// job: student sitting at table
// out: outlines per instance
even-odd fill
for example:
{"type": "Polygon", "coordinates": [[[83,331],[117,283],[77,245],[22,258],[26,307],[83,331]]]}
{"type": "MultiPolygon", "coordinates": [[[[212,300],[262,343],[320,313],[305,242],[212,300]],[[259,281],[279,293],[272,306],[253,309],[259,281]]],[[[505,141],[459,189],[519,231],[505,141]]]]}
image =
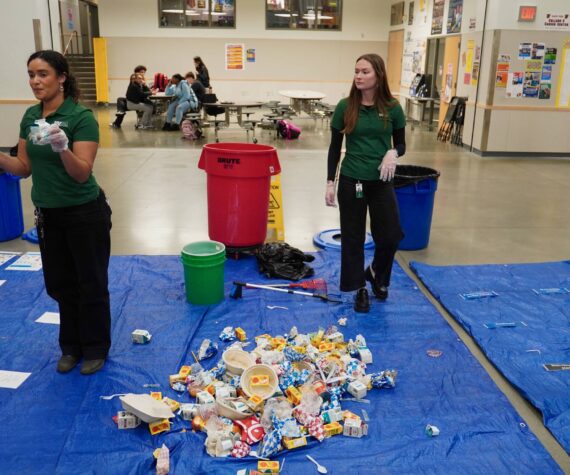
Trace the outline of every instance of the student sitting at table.
{"type": "Polygon", "coordinates": [[[197,110],[198,105],[198,101],[194,93],[189,85],[180,74],[174,74],[171,79],[165,93],[167,96],[172,95],[174,96],[168,107],[166,121],[162,129],[163,130],[180,130],[180,124],[182,121],[185,113],[188,109],[197,110]]]}
{"type": "Polygon", "coordinates": [[[200,81],[195,78],[195,74],[192,72],[188,72],[185,77],[186,80],[195,94],[199,103],[199,105],[203,103],[203,98],[206,93],[206,89],[200,81]]]}
{"type": "Polygon", "coordinates": [[[140,129],[150,129],[154,128],[151,123],[153,110],[153,104],[150,102],[149,97],[152,93],[148,87],[144,87],[144,77],[140,74],[131,74],[131,80],[126,93],[127,105],[128,110],[142,111],[143,115],[140,124],[140,129]]]}

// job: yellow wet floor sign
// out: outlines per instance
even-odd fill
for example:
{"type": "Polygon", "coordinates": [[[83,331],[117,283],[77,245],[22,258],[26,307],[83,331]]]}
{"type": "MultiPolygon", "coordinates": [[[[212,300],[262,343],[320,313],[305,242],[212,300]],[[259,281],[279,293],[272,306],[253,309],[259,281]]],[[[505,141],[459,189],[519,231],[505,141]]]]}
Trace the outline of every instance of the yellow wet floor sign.
{"type": "Polygon", "coordinates": [[[284,241],[283,203],[282,202],[282,197],[280,179],[280,175],[271,176],[269,204],[267,234],[267,241],[284,241]]]}

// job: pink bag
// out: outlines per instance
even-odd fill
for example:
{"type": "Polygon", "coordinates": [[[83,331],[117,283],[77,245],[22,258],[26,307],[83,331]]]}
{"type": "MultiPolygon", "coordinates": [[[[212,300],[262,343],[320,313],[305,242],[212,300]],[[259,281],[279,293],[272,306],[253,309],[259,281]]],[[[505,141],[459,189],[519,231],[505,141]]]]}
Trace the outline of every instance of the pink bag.
{"type": "Polygon", "coordinates": [[[282,137],[288,140],[297,139],[301,133],[301,129],[295,125],[291,122],[286,120],[280,120],[277,124],[278,132],[282,137]]]}

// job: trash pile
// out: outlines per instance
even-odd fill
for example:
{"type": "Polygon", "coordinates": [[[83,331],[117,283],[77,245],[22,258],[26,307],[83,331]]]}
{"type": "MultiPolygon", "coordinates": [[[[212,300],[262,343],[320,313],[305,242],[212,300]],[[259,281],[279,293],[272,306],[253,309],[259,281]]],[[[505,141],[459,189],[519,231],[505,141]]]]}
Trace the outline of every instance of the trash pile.
{"type": "Polygon", "coordinates": [[[217,343],[204,339],[194,365],[181,367],[178,373],[170,376],[170,387],[181,394],[186,392],[197,401],[184,404],[155,392],[150,394],[121,396],[124,410],[117,415],[119,429],[136,427],[142,420],[149,423],[151,434],[170,431],[170,420],[177,412],[183,419],[191,421],[192,430],[206,434],[205,449],[211,457],[242,457],[250,456],[268,460],[282,450],[291,450],[307,445],[307,440],[313,438],[320,442],[329,437],[340,435],[359,438],[367,435],[367,414],[363,410],[364,418],[340,406],[345,400],[369,402],[365,398],[369,390],[395,387],[397,370],[389,370],[367,374],[366,369],[373,359],[362,334],[347,342],[335,325],[325,330],[320,328],[314,333],[300,334],[295,326],[284,336],[259,335],[255,337],[255,349],[246,352],[246,332],[241,328],[226,327],[220,334],[220,340],[233,343],[223,352],[222,357],[212,369],[205,370],[200,362],[217,354],[217,343]],[[162,407],[152,406],[151,401],[162,407]],[[144,397],[144,401],[132,399],[144,397]]]}

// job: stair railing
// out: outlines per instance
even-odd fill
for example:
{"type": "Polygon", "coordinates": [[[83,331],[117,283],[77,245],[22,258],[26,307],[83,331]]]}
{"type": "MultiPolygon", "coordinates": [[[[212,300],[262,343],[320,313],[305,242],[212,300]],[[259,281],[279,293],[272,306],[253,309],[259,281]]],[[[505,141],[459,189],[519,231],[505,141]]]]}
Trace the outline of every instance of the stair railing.
{"type": "Polygon", "coordinates": [[[79,38],[78,32],[77,30],[73,30],[70,35],[70,37],[68,41],[64,50],[63,55],[66,56],[67,52],[71,45],[74,37],[74,34],[77,41],[77,45],[78,43],[79,38]]]}

